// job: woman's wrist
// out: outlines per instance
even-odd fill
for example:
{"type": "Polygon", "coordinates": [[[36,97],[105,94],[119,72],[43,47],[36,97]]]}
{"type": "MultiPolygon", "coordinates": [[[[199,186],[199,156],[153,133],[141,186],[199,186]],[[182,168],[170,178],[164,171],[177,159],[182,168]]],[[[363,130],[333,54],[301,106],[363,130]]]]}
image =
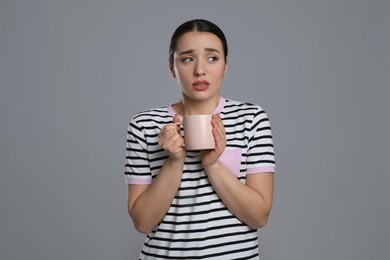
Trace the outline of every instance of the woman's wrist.
{"type": "Polygon", "coordinates": [[[185,155],[184,157],[176,158],[172,157],[168,157],[166,161],[166,163],[173,167],[183,167],[185,160],[185,155]]]}
{"type": "Polygon", "coordinates": [[[221,162],[220,164],[219,160],[218,160],[213,163],[209,165],[205,166],[203,166],[204,169],[207,174],[208,174],[212,173],[211,174],[215,172],[218,172],[219,171],[221,167],[221,162]]]}

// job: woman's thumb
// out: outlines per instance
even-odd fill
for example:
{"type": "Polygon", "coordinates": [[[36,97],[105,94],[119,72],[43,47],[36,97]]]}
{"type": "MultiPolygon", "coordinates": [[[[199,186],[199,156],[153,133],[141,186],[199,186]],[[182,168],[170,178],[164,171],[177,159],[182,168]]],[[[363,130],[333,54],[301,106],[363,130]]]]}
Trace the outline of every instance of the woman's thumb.
{"type": "Polygon", "coordinates": [[[176,113],[173,117],[173,123],[175,123],[180,122],[180,119],[178,115],[176,113]]]}

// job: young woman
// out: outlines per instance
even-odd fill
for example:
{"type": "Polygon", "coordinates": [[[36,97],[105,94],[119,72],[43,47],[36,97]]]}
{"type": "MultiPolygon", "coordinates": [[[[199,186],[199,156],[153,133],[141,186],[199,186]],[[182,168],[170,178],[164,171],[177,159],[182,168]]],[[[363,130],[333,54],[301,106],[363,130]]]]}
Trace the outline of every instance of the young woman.
{"type": "Polygon", "coordinates": [[[259,259],[257,229],[266,224],[272,205],[275,162],[270,124],[267,115],[260,106],[235,101],[221,97],[219,93],[227,67],[228,48],[225,36],[218,26],[206,20],[197,19],[186,22],[178,27],[171,38],[169,61],[170,72],[177,81],[181,89],[181,100],[171,105],[142,112],[134,116],[129,125],[127,139],[125,175],[128,186],[128,210],[137,231],[148,234],[139,259],[259,259]],[[214,150],[186,151],[181,126],[175,123],[181,121],[184,115],[213,114],[211,123],[216,146],[214,150]]]}

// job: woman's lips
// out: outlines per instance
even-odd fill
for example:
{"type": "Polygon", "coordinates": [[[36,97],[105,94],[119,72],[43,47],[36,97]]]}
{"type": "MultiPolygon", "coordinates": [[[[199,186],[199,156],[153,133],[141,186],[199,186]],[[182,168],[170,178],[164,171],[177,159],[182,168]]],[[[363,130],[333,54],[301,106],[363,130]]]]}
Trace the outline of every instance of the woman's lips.
{"type": "Polygon", "coordinates": [[[209,86],[209,82],[208,82],[204,80],[200,81],[197,81],[193,83],[193,88],[198,91],[202,91],[207,89],[209,86]]]}

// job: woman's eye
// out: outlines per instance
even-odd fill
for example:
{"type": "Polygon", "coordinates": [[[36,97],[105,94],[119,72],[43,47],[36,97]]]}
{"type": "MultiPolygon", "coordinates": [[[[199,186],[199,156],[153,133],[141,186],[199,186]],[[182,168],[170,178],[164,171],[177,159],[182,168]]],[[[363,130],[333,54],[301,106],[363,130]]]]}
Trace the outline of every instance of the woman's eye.
{"type": "Polygon", "coordinates": [[[193,61],[194,60],[190,57],[187,57],[181,60],[186,63],[193,61]]]}
{"type": "Polygon", "coordinates": [[[210,56],[208,59],[209,62],[213,62],[218,60],[218,58],[214,56],[210,56]]]}

